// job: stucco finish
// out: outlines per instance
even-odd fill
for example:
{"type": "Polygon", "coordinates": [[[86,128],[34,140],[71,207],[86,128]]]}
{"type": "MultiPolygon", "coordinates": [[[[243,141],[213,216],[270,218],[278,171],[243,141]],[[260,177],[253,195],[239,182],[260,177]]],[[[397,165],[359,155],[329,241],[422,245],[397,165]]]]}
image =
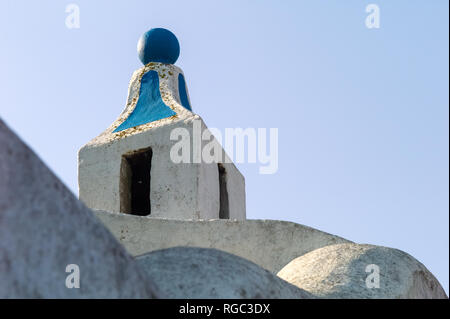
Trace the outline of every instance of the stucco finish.
{"type": "MultiPolygon", "coordinates": [[[[115,212],[120,212],[120,198],[121,172],[122,156],[141,150],[151,148],[153,153],[151,164],[151,181],[150,191],[151,213],[150,217],[188,219],[210,219],[219,218],[220,200],[217,162],[224,162],[228,178],[227,186],[229,197],[230,218],[245,219],[245,182],[243,176],[226,156],[221,146],[219,145],[222,160],[209,163],[202,160],[201,153],[204,146],[212,142],[218,144],[214,137],[209,141],[202,140],[201,135],[208,129],[201,118],[182,106],[178,90],[178,76],[183,73],[178,67],[161,63],[150,63],[135,72],[130,82],[126,107],[117,120],[105,131],[81,148],[78,155],[79,198],[90,208],[115,212]],[[157,72],[159,77],[161,98],[166,106],[177,114],[166,118],[116,132],[114,132],[134,111],[139,100],[140,86],[143,76],[149,72],[157,72]],[[171,149],[179,141],[170,139],[171,131],[177,128],[184,129],[189,133],[190,149],[190,162],[175,163],[171,159],[171,149]]],[[[190,100],[186,88],[185,99],[190,100]]]]}
{"type": "MultiPolygon", "coordinates": [[[[89,142],[86,146],[91,146],[103,144],[129,136],[154,128],[166,125],[190,117],[195,114],[182,106],[179,92],[178,75],[184,73],[181,69],[174,65],[152,62],[137,70],[133,73],[129,83],[128,92],[125,108],[119,116],[106,130],[89,142]],[[143,76],[150,71],[156,71],[158,74],[161,98],[165,104],[177,114],[171,117],[151,122],[119,132],[114,132],[129,116],[135,109],[139,99],[141,84],[143,76]]],[[[186,97],[189,101],[189,94],[186,86],[186,97]]]]}
{"type": "Polygon", "coordinates": [[[201,299],[218,298],[237,299],[258,298],[311,299],[312,295],[290,284],[257,265],[245,259],[219,250],[213,249],[186,247],[177,247],[156,251],[137,257],[137,262],[147,273],[150,278],[154,278],[154,283],[159,291],[167,298],[188,299],[201,299]]]}
{"type": "Polygon", "coordinates": [[[28,147],[0,120],[0,280],[0,298],[149,298],[157,296],[154,285],[140,269],[134,260],[87,207],[80,202],[75,197],[28,147]],[[79,265],[80,275],[80,288],[67,288],[65,284],[68,274],[65,267],[70,264],[79,265]]]}
{"type": "Polygon", "coordinates": [[[418,298],[447,298],[443,289],[435,277],[421,263],[405,252],[395,249],[371,245],[345,244],[339,244],[321,248],[297,258],[284,267],[277,275],[283,279],[321,298],[336,298],[340,299],[357,298],[379,299],[418,298]],[[379,267],[379,284],[373,286],[374,281],[373,277],[367,277],[375,272],[372,268],[366,269],[367,265],[375,265],[379,267]],[[369,287],[365,282],[369,279],[369,287]]]}
{"type": "Polygon", "coordinates": [[[272,272],[276,273],[292,260],[313,250],[325,246],[349,241],[306,226],[290,222],[270,220],[247,220],[243,221],[229,220],[185,220],[155,219],[144,217],[100,211],[95,211],[96,215],[111,231],[127,249],[133,255],[141,255],[156,250],[179,246],[214,248],[245,258],[272,272]]]}
{"type": "MultiPolygon", "coordinates": [[[[79,163],[78,174],[80,199],[89,207],[93,209],[120,212],[120,180],[122,155],[129,154],[135,151],[150,148],[152,153],[150,199],[151,205],[151,217],[162,218],[195,219],[213,219],[219,217],[220,198],[219,193],[219,179],[217,163],[174,163],[170,158],[171,147],[178,141],[170,141],[170,133],[173,128],[182,127],[189,131],[192,139],[194,138],[192,121],[199,121],[202,130],[207,128],[197,115],[183,121],[173,123],[119,139],[111,143],[83,147],[79,152],[79,163]]],[[[229,191],[230,211],[230,218],[245,219],[245,182],[243,177],[235,167],[233,163],[224,163],[229,179],[227,186],[229,191]]]]}

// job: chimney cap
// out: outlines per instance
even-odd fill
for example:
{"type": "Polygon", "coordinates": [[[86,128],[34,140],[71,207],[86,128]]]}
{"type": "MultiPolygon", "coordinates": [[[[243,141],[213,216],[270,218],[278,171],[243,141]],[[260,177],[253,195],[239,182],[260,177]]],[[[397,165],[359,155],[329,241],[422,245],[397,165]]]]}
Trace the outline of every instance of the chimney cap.
{"type": "Polygon", "coordinates": [[[157,62],[169,64],[174,64],[179,57],[180,49],[179,43],[175,35],[169,30],[162,28],[153,28],[143,34],[139,39],[137,49],[139,58],[144,65],[145,65],[151,62],[157,62]]]}

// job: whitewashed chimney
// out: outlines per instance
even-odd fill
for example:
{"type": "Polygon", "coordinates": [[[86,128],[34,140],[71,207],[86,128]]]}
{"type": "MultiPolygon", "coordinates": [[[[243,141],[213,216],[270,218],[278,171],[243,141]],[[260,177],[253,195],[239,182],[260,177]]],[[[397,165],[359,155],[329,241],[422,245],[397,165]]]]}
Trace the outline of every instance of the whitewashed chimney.
{"type": "Polygon", "coordinates": [[[174,65],[179,55],[179,46],[178,41],[171,31],[158,28],[146,32],[138,42],[138,54],[145,66],[133,73],[129,86],[128,96],[125,109],[115,122],[102,133],[80,149],[78,157],[79,198],[89,207],[93,209],[159,218],[190,219],[235,219],[242,220],[246,218],[245,203],[245,183],[244,178],[227,156],[213,136],[210,140],[203,140],[202,136],[207,128],[202,119],[192,111],[184,75],[181,69],[174,65]],[[213,162],[207,161],[201,155],[206,145],[215,145],[216,152],[211,153],[217,157],[213,162]],[[179,148],[184,137],[190,148],[179,148]]]}

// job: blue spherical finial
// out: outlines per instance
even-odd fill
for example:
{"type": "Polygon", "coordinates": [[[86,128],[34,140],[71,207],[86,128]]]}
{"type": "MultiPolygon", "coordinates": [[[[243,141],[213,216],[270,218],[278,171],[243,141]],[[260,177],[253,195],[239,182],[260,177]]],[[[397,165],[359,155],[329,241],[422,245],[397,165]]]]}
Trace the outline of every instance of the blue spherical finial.
{"type": "Polygon", "coordinates": [[[138,42],[138,47],[137,47],[139,58],[144,65],[150,62],[157,62],[170,64],[174,64],[179,56],[180,50],[179,43],[175,35],[169,30],[161,28],[155,28],[148,31],[142,35],[138,42]]]}

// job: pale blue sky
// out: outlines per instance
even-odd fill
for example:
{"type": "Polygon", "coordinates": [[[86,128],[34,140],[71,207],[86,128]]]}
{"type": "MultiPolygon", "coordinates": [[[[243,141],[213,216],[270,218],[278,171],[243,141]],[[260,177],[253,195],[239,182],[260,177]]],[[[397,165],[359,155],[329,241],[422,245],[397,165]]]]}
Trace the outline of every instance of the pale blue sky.
{"type": "Polygon", "coordinates": [[[133,71],[141,66],[136,53],[137,40],[143,32],[153,27],[165,27],[174,32],[180,41],[181,53],[177,65],[184,70],[194,111],[203,117],[209,126],[221,129],[228,127],[277,127],[279,131],[279,169],[276,175],[259,175],[257,164],[237,165],[246,177],[247,195],[247,214],[249,218],[290,220],[341,236],[356,242],[390,246],[406,251],[423,263],[436,275],[448,293],[449,252],[449,126],[448,1],[363,1],[359,0],[255,1],[2,1],[0,5],[0,90],[1,94],[0,115],[41,157],[72,190],[77,194],[77,150],[111,124],[124,108],[128,82],[133,71]],[[70,30],[65,27],[65,6],[72,2],[80,6],[81,29],[70,30]],[[366,17],[365,6],[370,3],[379,4],[381,11],[381,29],[366,29],[364,22],[366,17]]]}

